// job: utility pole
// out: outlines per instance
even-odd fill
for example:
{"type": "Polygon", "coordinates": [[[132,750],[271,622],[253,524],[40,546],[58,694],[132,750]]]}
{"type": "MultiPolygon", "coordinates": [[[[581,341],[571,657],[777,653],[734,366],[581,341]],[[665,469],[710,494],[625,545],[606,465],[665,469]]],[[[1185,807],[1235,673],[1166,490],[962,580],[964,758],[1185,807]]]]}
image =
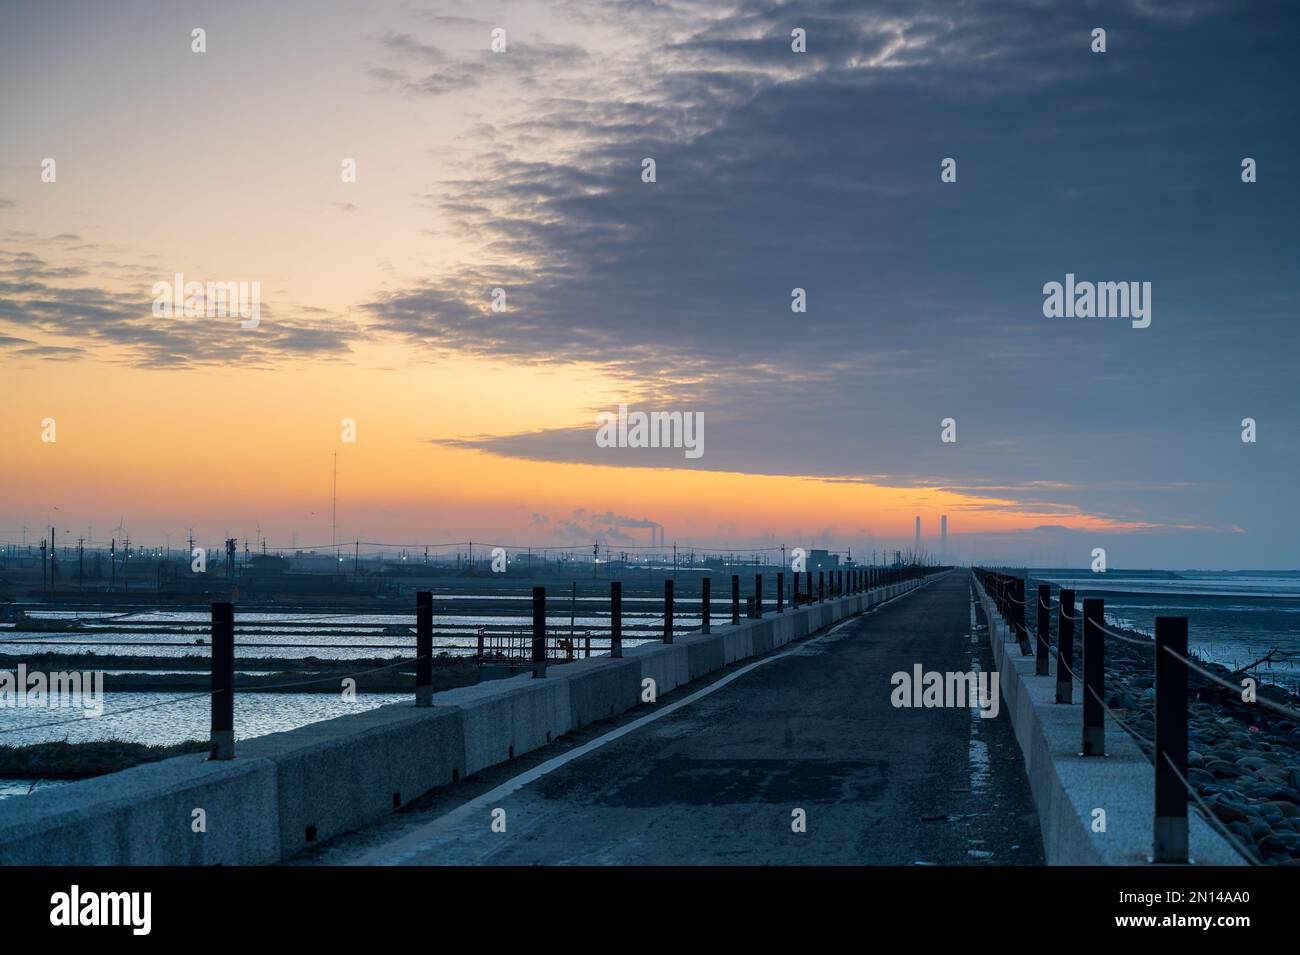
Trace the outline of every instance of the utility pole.
{"type": "Polygon", "coordinates": [[[354,576],[359,578],[359,539],[355,542],[354,563],[354,576]]]}
{"type": "Polygon", "coordinates": [[[84,589],[84,548],[85,538],[79,538],[78,543],[79,584],[79,589],[84,589]]]}
{"type": "Polygon", "coordinates": [[[110,546],[111,578],[110,591],[115,593],[115,580],[116,562],[115,558],[116,552],[116,538],[111,540],[110,546]]]}

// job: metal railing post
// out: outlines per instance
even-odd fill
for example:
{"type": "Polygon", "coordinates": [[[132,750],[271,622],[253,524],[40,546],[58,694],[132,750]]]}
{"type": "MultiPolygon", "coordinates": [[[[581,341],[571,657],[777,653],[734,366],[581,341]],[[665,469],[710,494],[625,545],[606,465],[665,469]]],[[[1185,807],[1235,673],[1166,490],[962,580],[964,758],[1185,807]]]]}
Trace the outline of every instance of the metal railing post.
{"type": "Polygon", "coordinates": [[[1036,630],[1037,648],[1035,674],[1041,676],[1049,675],[1050,631],[1050,606],[1051,584],[1040,584],[1037,589],[1036,622],[1036,630]]]}
{"type": "Polygon", "coordinates": [[[234,758],[233,718],[234,670],[233,637],[234,633],[233,604],[227,602],[211,604],[211,712],[209,760],[229,760],[234,758]]]}
{"type": "Polygon", "coordinates": [[[1071,589],[1062,588],[1059,595],[1057,626],[1056,683],[1056,704],[1072,704],[1073,679],[1071,675],[1074,665],[1074,622],[1072,618],[1074,614],[1075,592],[1071,589]]]}
{"type": "Polygon", "coordinates": [[[416,706],[425,707],[432,706],[433,661],[432,640],[432,593],[428,591],[419,591],[416,595],[416,706]]]}
{"type": "MultiPolygon", "coordinates": [[[[622,619],[621,608],[622,588],[621,581],[611,581],[611,658],[622,658],[622,619]]],[[[707,578],[704,583],[707,589],[707,578]]]]}
{"type": "Polygon", "coordinates": [[[1030,655],[1033,651],[1029,639],[1027,625],[1027,613],[1028,607],[1026,593],[1026,581],[1022,578],[1016,578],[1014,585],[1016,599],[1015,610],[1017,633],[1020,649],[1022,656],[1030,655]]]}
{"type": "Polygon", "coordinates": [[[668,644],[673,643],[673,591],[674,581],[669,578],[664,581],[664,622],[663,643],[668,644]]]}
{"type": "Polygon", "coordinates": [[[1104,601],[1099,598],[1085,598],[1083,609],[1084,622],[1083,635],[1083,713],[1082,756],[1105,756],[1104,729],[1104,712],[1102,704],[1104,697],[1104,636],[1101,630],[1101,623],[1104,618],[1104,601]]]}
{"type": "Polygon", "coordinates": [[[701,598],[701,615],[702,623],[701,632],[705,634],[711,633],[711,580],[708,576],[702,579],[701,598]]]}
{"type": "Polygon", "coordinates": [[[1156,616],[1155,621],[1155,788],[1152,862],[1182,864],[1188,863],[1189,840],[1187,807],[1188,794],[1182,780],[1187,778],[1188,738],[1188,671],[1182,658],[1186,658],[1188,647],[1188,617],[1156,616]]]}
{"type": "Polygon", "coordinates": [[[533,589],[533,617],[531,651],[533,668],[532,678],[545,678],[547,669],[546,650],[546,598],[545,587],[536,585],[533,589]]]}

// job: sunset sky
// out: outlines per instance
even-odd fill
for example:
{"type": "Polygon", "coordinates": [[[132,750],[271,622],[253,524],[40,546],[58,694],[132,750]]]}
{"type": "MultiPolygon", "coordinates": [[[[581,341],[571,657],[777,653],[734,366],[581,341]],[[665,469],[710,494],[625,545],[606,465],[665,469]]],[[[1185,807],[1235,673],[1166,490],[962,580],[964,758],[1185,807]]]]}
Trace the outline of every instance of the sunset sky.
{"type": "Polygon", "coordinates": [[[413,545],[457,540],[620,549],[649,543],[648,524],[682,546],[906,547],[919,513],[929,548],[946,513],[956,557],[1081,566],[1103,545],[1111,567],[1297,568],[1300,354],[1297,9],[1294,4],[1140,0],[1106,3],[637,2],[71,3],[5,2],[0,17],[0,541],[34,540],[53,521],[61,538],[110,538],[119,522],[140,542],[264,534],[272,546],[329,544],[332,455],[338,452],[339,537],[413,545]],[[1088,280],[1152,282],[1152,323],[1043,317],[1043,285],[1069,273],[1088,280]],[[704,455],[597,447],[595,415],[618,407],[703,413],[704,455]],[[261,283],[261,324],[244,330],[236,318],[154,318],[151,286],[180,272],[190,281],[261,283]],[[791,313],[792,288],[807,289],[808,313],[791,313]],[[943,158],[957,158],[957,182],[939,181],[943,158]],[[1258,161],[1258,182],[1241,182],[1242,158],[1258,161]],[[1107,29],[1107,52],[1090,51],[1092,28],[1107,29]],[[1258,442],[1242,443],[1242,418],[1257,420],[1258,442]],[[791,52],[793,28],[807,30],[807,53],[791,52]],[[945,417],[956,419],[957,442],[939,441],[945,417]],[[643,158],[656,159],[657,182],[642,182],[643,158]],[[342,419],[356,420],[356,443],[341,441],[342,419]],[[206,53],[191,52],[193,29],[206,30],[206,53]],[[506,30],[506,52],[490,50],[494,28],[506,30]],[[56,160],[57,181],[42,182],[43,159],[56,160]],[[490,309],[494,287],[506,289],[506,310],[490,309]]]}

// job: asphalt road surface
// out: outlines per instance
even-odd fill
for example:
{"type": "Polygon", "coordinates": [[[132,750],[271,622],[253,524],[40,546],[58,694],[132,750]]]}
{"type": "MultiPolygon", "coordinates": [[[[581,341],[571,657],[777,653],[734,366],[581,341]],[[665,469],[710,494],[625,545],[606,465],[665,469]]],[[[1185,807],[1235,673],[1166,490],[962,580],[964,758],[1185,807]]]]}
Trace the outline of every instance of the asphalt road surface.
{"type": "Polygon", "coordinates": [[[1044,863],[1039,828],[1017,744],[1004,714],[986,720],[971,706],[911,708],[893,706],[891,675],[921,664],[926,671],[961,672],[990,668],[990,656],[970,598],[969,574],[957,569],[881,607],[756,661],[742,662],[622,716],[584,729],[544,749],[432,793],[377,824],[317,846],[290,864],[627,865],[1003,865],[1044,863]]]}

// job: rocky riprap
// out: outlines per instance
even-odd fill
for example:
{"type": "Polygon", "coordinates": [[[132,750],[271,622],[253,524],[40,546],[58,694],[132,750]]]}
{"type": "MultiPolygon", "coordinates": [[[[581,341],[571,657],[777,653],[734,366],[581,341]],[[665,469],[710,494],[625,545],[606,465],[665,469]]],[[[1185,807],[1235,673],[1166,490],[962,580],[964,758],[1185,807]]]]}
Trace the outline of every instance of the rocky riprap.
{"type": "MultiPolygon", "coordinates": [[[[1262,705],[1242,702],[1240,693],[1231,693],[1193,672],[1189,676],[1189,735],[1188,780],[1219,821],[1264,864],[1300,864],[1300,723],[1262,705]]],[[[1105,704],[1124,722],[1150,760],[1154,758],[1154,708],[1153,651],[1107,638],[1105,704]]],[[[1256,696],[1300,711],[1300,698],[1279,687],[1259,682],[1256,696]]],[[[1239,684],[1243,676],[1217,664],[1196,660],[1197,665],[1231,683],[1239,684]]],[[[1116,630],[1150,645],[1150,638],[1136,632],[1116,630]]]]}

